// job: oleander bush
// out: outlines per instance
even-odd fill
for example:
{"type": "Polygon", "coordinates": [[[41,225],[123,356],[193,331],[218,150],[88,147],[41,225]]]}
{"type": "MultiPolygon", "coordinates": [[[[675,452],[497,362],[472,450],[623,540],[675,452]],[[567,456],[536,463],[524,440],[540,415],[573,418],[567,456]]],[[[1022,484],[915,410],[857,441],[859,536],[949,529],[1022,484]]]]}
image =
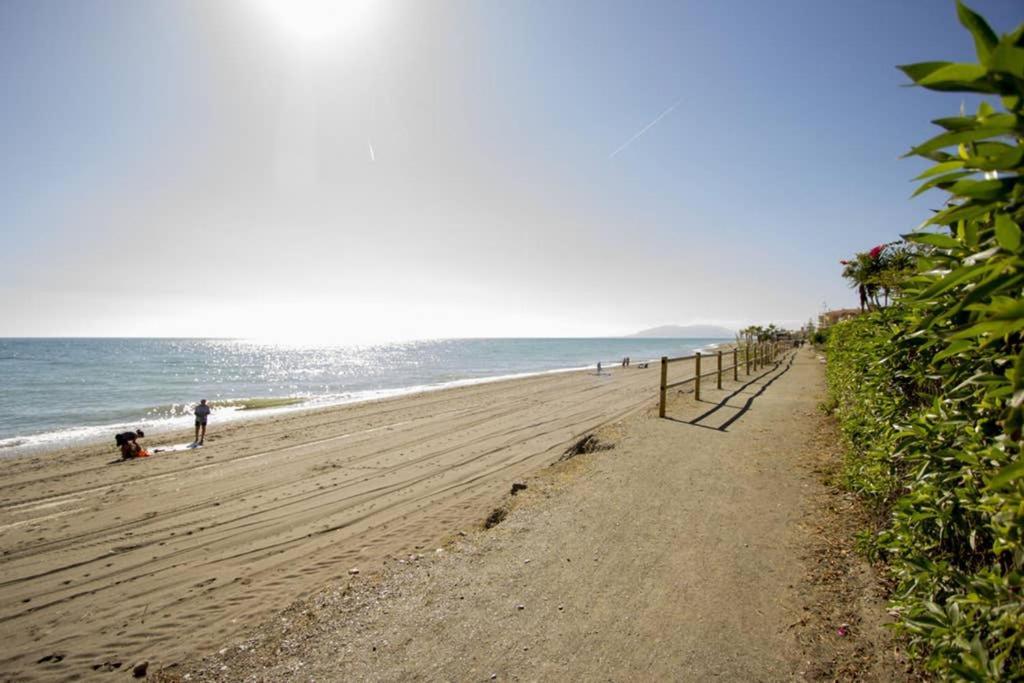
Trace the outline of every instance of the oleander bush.
{"type": "Polygon", "coordinates": [[[915,84],[931,90],[982,95],[975,113],[935,120],[942,132],[909,152],[933,163],[920,177],[919,192],[941,193],[942,205],[917,231],[903,237],[917,264],[893,287],[894,304],[831,327],[828,344],[828,381],[849,453],[845,473],[847,485],[864,496],[878,516],[879,525],[865,540],[868,551],[887,563],[895,584],[892,600],[898,626],[927,667],[943,678],[973,680],[1024,680],[1024,460],[1021,456],[1024,399],[1024,252],[1021,226],[1024,222],[1024,25],[999,38],[981,17],[958,2],[957,14],[974,39],[978,63],[927,62],[900,67],[915,84]]]}

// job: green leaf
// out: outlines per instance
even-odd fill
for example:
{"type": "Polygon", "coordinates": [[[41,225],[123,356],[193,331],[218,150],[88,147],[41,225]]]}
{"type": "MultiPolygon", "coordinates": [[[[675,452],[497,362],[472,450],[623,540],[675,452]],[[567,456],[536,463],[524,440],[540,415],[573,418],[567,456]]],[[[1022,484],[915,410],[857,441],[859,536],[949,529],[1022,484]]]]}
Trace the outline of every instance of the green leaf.
{"type": "Polygon", "coordinates": [[[978,225],[973,221],[961,221],[962,228],[962,239],[969,248],[973,249],[977,249],[978,245],[978,225]]]}
{"type": "MultiPolygon", "coordinates": [[[[982,263],[974,266],[962,266],[944,276],[930,286],[916,297],[917,300],[926,301],[946,291],[962,282],[991,269],[991,265],[982,263]]],[[[909,235],[904,237],[909,240],[909,235]]]]}
{"type": "Polygon", "coordinates": [[[987,488],[992,489],[999,488],[1024,476],[1024,460],[1019,460],[1004,467],[993,477],[988,481],[987,488]]]}
{"type": "Polygon", "coordinates": [[[985,203],[972,200],[963,204],[950,206],[937,213],[925,222],[921,227],[932,225],[945,225],[953,223],[960,220],[968,220],[975,219],[988,213],[997,205],[991,202],[985,203]]]}
{"type": "Polygon", "coordinates": [[[1008,145],[1000,142],[992,141],[974,143],[974,154],[967,156],[966,162],[968,166],[981,170],[1008,170],[1016,168],[1024,157],[1024,147],[1008,145]]]}
{"type": "Polygon", "coordinates": [[[951,185],[956,181],[974,175],[975,171],[958,171],[935,177],[922,184],[912,193],[911,197],[916,197],[924,192],[937,186],[941,187],[945,185],[951,185]]]}
{"type": "Polygon", "coordinates": [[[919,180],[933,176],[943,174],[953,170],[957,170],[963,167],[965,162],[962,160],[954,160],[941,163],[935,165],[915,177],[914,180],[919,180]]]}
{"type": "Polygon", "coordinates": [[[996,215],[995,222],[995,232],[997,241],[1001,247],[1011,252],[1015,252],[1020,248],[1021,242],[1021,229],[1008,215],[1001,213],[996,215]]]}
{"type": "Polygon", "coordinates": [[[904,238],[912,242],[929,245],[944,249],[954,249],[962,246],[960,242],[951,236],[937,233],[911,233],[904,238]]]}
{"type": "Polygon", "coordinates": [[[981,322],[971,326],[950,336],[952,340],[963,339],[969,339],[988,336],[999,338],[1021,331],[1024,327],[1024,319],[1019,319],[1010,321],[1000,320],[996,320],[981,322]]]}
{"type": "Polygon", "coordinates": [[[1018,78],[1024,78],[1024,49],[1014,46],[1008,42],[1004,41],[997,46],[991,55],[989,65],[992,71],[1009,74],[1018,78]]]}
{"type": "Polygon", "coordinates": [[[921,86],[936,89],[940,86],[951,86],[955,84],[970,84],[986,78],[987,72],[984,67],[976,64],[958,63],[951,63],[934,70],[921,78],[916,82],[921,86]]]}
{"type": "Polygon", "coordinates": [[[969,340],[959,340],[952,343],[944,350],[936,354],[933,358],[933,363],[958,354],[969,349],[974,348],[975,344],[969,340]]]}
{"type": "Polygon", "coordinates": [[[982,17],[957,0],[957,13],[960,23],[969,30],[974,39],[977,55],[980,61],[985,63],[998,42],[997,36],[982,17]]]}
{"type": "Polygon", "coordinates": [[[947,117],[933,120],[932,123],[938,125],[951,131],[955,131],[969,129],[974,127],[979,124],[975,117],[957,116],[959,117],[947,117]]]}
{"type": "Polygon", "coordinates": [[[953,184],[948,191],[955,195],[986,200],[992,200],[997,199],[1007,193],[1012,186],[1013,181],[1009,179],[1005,180],[981,180],[963,179],[953,184]]]}
{"type": "Polygon", "coordinates": [[[940,61],[936,62],[926,62],[896,66],[916,83],[920,79],[926,77],[930,74],[939,69],[952,63],[951,62],[940,61]]]}
{"type": "Polygon", "coordinates": [[[943,133],[912,149],[906,156],[914,154],[921,155],[925,153],[949,147],[967,142],[972,142],[989,138],[1013,134],[1016,117],[1010,115],[997,115],[990,118],[989,122],[982,126],[973,129],[943,133]],[[1005,120],[1005,116],[1009,116],[1009,120],[1005,120]]]}

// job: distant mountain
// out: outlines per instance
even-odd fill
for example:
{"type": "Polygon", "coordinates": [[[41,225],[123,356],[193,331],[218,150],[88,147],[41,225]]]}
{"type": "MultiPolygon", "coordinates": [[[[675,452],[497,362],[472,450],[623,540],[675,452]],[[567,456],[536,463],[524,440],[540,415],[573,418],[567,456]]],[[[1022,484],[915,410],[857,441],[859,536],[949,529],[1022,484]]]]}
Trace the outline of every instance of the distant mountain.
{"type": "Polygon", "coordinates": [[[639,331],[626,337],[641,338],[733,338],[735,335],[734,331],[723,327],[711,325],[690,325],[686,326],[666,325],[639,331]]]}

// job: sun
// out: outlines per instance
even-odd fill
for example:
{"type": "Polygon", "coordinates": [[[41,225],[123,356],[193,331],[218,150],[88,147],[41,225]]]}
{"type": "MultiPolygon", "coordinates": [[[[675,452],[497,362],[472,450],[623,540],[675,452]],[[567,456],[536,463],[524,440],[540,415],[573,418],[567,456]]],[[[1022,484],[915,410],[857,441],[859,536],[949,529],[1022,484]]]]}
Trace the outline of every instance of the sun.
{"type": "Polygon", "coordinates": [[[376,18],[377,11],[381,4],[380,0],[251,0],[265,16],[267,20],[289,40],[310,47],[322,46],[337,41],[347,41],[367,31],[376,18]]]}

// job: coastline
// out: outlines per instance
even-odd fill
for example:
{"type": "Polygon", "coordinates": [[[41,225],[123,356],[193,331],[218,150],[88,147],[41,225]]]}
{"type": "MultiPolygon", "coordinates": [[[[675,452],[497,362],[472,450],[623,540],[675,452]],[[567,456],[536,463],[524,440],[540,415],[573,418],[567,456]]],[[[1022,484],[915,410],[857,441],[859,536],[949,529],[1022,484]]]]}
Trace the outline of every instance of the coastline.
{"type": "MultiPolygon", "coordinates": [[[[255,417],[353,404],[458,387],[544,375],[580,371],[593,367],[599,359],[607,368],[618,365],[620,358],[595,358],[594,362],[585,365],[577,364],[509,372],[496,367],[491,374],[477,375],[467,368],[462,371],[472,376],[402,385],[359,389],[319,395],[303,391],[296,393],[256,393],[246,396],[209,396],[215,405],[214,418],[219,422],[248,421],[255,417]],[[241,403],[262,403],[269,401],[296,401],[292,404],[244,410],[233,407],[241,403]],[[216,403],[234,405],[217,410],[216,403]]],[[[141,428],[149,435],[161,438],[170,433],[187,429],[191,426],[191,415],[187,412],[187,404],[145,405],[138,405],[138,416],[134,418],[116,419],[97,423],[71,424],[34,430],[30,427],[22,433],[0,438],[0,459],[43,453],[50,450],[107,442],[112,434],[127,429],[141,428]]],[[[729,343],[725,340],[697,339],[671,339],[671,343],[684,345],[695,342],[712,342],[696,349],[711,349],[729,343]]],[[[657,358],[633,358],[633,363],[657,362],[657,358]]],[[[554,340],[536,340],[545,344],[554,340]]],[[[609,338],[615,342],[622,342],[617,338],[609,338]]]]}
{"type": "MultiPolygon", "coordinates": [[[[341,397],[322,400],[316,397],[251,397],[240,399],[223,399],[218,403],[238,403],[278,400],[296,401],[294,404],[246,409],[229,407],[216,408],[210,419],[223,423],[243,422],[288,413],[320,410],[343,406],[379,401],[462,387],[555,374],[586,371],[589,367],[572,367],[549,370],[454,380],[442,383],[355,392],[351,397],[341,397]]],[[[145,418],[134,421],[66,428],[62,430],[17,436],[0,439],[0,459],[36,454],[76,447],[98,445],[111,440],[105,435],[131,428],[143,428],[149,438],[155,437],[164,439],[188,429],[193,421],[190,414],[150,421],[145,418]],[[5,445],[9,441],[20,441],[21,443],[5,445]]]]}

